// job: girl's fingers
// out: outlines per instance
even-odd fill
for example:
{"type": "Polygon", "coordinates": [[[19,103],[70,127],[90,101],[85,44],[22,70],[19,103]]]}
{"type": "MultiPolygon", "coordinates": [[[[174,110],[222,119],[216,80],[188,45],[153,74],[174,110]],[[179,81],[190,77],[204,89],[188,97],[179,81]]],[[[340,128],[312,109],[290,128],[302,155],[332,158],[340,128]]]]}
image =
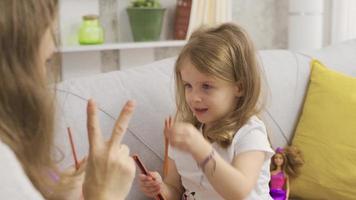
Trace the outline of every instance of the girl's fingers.
{"type": "Polygon", "coordinates": [[[160,182],[156,181],[152,179],[147,180],[147,179],[143,180],[140,180],[140,184],[147,187],[152,187],[153,186],[160,185],[160,182]]]}
{"type": "Polygon", "coordinates": [[[143,174],[139,174],[138,176],[140,181],[142,181],[146,180],[147,176],[143,174]]]}
{"type": "Polygon", "coordinates": [[[173,121],[171,116],[169,116],[169,127],[170,129],[173,125],[173,121]]]}
{"type": "Polygon", "coordinates": [[[150,178],[151,176],[154,180],[158,180],[158,182],[162,182],[162,179],[159,173],[155,171],[151,171],[149,172],[150,178]]]}
{"type": "Polygon", "coordinates": [[[174,122],[173,118],[170,116],[167,118],[165,118],[164,127],[164,132],[165,138],[169,138],[170,131],[173,126],[174,122]]]}
{"type": "Polygon", "coordinates": [[[141,188],[146,190],[147,191],[152,191],[157,189],[157,188],[159,189],[161,187],[160,184],[154,183],[155,184],[146,185],[146,184],[141,182],[140,185],[141,188]]]}
{"type": "Polygon", "coordinates": [[[140,183],[144,183],[152,181],[152,179],[145,175],[140,174],[139,177],[139,179],[140,183]]]}
{"type": "Polygon", "coordinates": [[[153,195],[157,195],[160,191],[160,186],[150,187],[148,187],[140,186],[141,190],[146,194],[153,195]]]}
{"type": "Polygon", "coordinates": [[[95,100],[90,99],[88,102],[87,107],[87,125],[89,144],[89,151],[93,153],[94,152],[96,152],[96,149],[103,143],[102,134],[101,134],[99,122],[96,111],[97,109],[96,105],[94,101],[95,100]]]}
{"type": "Polygon", "coordinates": [[[164,135],[167,140],[169,137],[169,129],[171,128],[169,120],[169,118],[166,118],[165,120],[164,135]]]}
{"type": "Polygon", "coordinates": [[[140,178],[139,184],[141,188],[146,190],[147,191],[152,191],[160,188],[161,184],[159,181],[153,180],[153,178],[151,177],[146,178],[140,177],[139,180],[140,178]]]}
{"type": "Polygon", "coordinates": [[[140,181],[141,179],[144,180],[154,180],[155,179],[151,174],[147,175],[143,174],[139,174],[140,181]]]}

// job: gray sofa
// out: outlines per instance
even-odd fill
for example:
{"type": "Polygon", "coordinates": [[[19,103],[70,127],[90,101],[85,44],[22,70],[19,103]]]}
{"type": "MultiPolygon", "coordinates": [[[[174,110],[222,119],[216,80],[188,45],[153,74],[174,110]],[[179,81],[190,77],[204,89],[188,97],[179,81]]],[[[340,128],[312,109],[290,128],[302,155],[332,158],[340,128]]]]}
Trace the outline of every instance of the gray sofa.
{"type": "MultiPolygon", "coordinates": [[[[170,58],[142,66],[120,71],[96,75],[91,77],[70,80],[60,83],[57,88],[58,106],[57,116],[56,141],[64,153],[65,157],[61,164],[64,167],[73,163],[66,130],[67,125],[72,128],[79,158],[87,154],[88,146],[86,127],[86,100],[92,98],[96,100],[100,109],[100,121],[103,132],[106,137],[110,135],[115,119],[125,101],[134,98],[137,102],[137,108],[123,142],[129,146],[132,152],[140,155],[143,161],[149,169],[161,172],[164,148],[162,131],[164,118],[174,113],[175,106],[174,101],[174,90],[173,69],[175,58],[170,58]]],[[[312,58],[317,58],[329,67],[356,77],[356,39],[344,43],[324,48],[316,51],[300,53],[293,52],[286,50],[266,50],[257,52],[266,77],[266,86],[268,92],[266,109],[262,112],[262,117],[266,123],[269,131],[271,142],[273,147],[283,146],[291,141],[294,128],[297,122],[299,113],[301,109],[308,82],[310,70],[310,62],[312,58]]],[[[140,191],[136,180],[128,198],[133,200],[146,199],[140,191]]]]}

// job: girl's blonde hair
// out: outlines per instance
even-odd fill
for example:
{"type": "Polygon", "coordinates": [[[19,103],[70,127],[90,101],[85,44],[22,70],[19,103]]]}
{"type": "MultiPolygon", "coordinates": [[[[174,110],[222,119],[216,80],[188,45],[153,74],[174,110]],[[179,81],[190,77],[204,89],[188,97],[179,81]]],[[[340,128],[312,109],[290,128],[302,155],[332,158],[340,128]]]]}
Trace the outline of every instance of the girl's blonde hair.
{"type": "Polygon", "coordinates": [[[54,105],[53,98],[48,89],[44,63],[41,62],[39,54],[43,36],[47,30],[51,27],[57,13],[58,4],[57,0],[0,0],[0,6],[1,10],[0,15],[0,28],[1,32],[0,37],[0,139],[12,149],[21,163],[24,170],[33,184],[42,194],[45,198],[49,197],[54,185],[54,181],[50,178],[49,173],[52,172],[56,173],[55,163],[53,159],[54,147],[53,140],[54,142],[54,105]]]}
{"type": "Polygon", "coordinates": [[[185,93],[180,71],[183,66],[185,61],[190,61],[196,68],[200,72],[223,80],[237,85],[241,89],[243,94],[239,99],[235,109],[231,113],[215,122],[212,127],[204,132],[204,136],[212,142],[216,142],[225,148],[230,145],[236,131],[244,125],[248,121],[250,117],[259,113],[262,104],[258,104],[261,91],[261,78],[259,65],[256,56],[256,52],[253,44],[247,33],[239,26],[230,23],[226,23],[214,28],[200,29],[194,32],[190,38],[187,44],[182,50],[175,64],[176,94],[176,100],[177,108],[176,119],[194,124],[197,128],[201,125],[190,109],[185,99],[185,93]]]}

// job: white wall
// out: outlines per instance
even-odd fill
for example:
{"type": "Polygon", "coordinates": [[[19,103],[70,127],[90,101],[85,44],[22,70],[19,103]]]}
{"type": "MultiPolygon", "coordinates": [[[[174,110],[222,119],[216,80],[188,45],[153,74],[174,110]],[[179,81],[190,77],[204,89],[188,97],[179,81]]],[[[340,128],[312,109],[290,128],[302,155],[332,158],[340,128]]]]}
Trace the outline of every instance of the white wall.
{"type": "Polygon", "coordinates": [[[233,17],[233,21],[243,26],[248,32],[252,38],[255,44],[258,49],[266,49],[287,48],[287,34],[288,26],[287,28],[288,20],[288,0],[233,0],[233,6],[232,11],[233,17]]]}

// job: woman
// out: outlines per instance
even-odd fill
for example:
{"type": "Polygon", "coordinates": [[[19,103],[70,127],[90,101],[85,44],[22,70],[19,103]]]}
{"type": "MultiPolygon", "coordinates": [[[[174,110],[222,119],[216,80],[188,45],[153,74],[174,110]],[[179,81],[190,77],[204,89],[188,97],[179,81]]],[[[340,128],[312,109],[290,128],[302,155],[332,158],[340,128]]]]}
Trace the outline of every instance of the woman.
{"type": "Polygon", "coordinates": [[[111,138],[108,142],[104,142],[101,135],[96,114],[96,105],[91,99],[88,103],[88,119],[89,153],[87,161],[81,165],[80,169],[74,172],[64,174],[59,172],[53,157],[54,151],[54,99],[47,87],[46,62],[54,51],[54,41],[52,28],[58,8],[58,0],[0,0],[0,125],[0,199],[79,199],[82,191],[85,199],[124,199],[131,186],[135,171],[135,165],[130,157],[128,148],[120,142],[133,112],[135,105],[130,100],[124,107],[118,119],[111,138]],[[59,173],[60,179],[55,178],[59,173]]]}

